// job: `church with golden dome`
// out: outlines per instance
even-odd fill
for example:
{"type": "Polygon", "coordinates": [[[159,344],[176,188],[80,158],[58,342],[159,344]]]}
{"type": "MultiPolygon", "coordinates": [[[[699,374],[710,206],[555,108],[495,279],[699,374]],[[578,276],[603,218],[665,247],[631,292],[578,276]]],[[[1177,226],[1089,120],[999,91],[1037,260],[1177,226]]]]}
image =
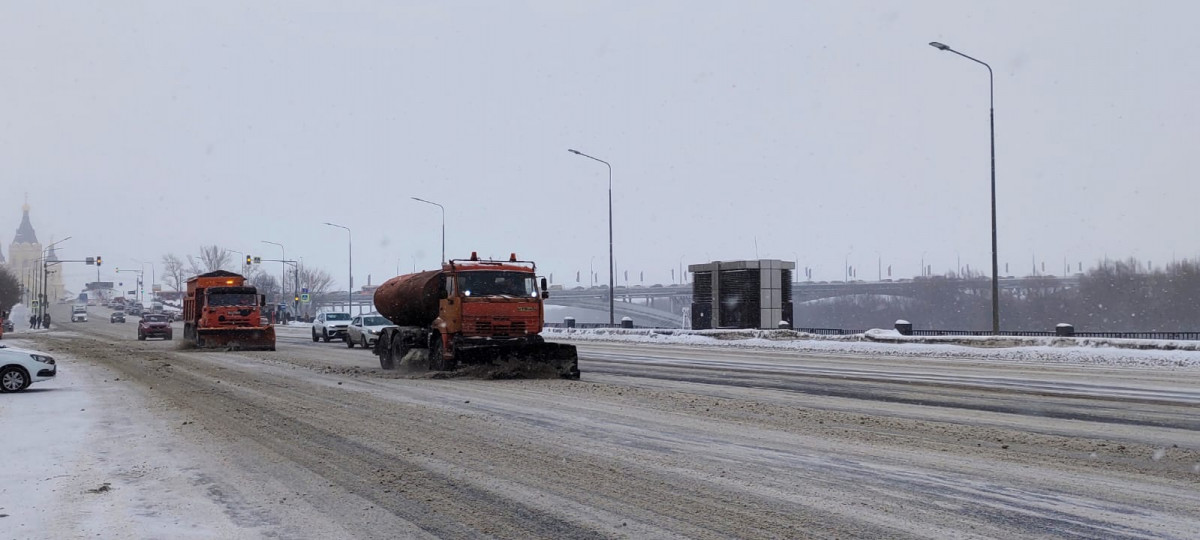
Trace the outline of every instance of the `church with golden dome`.
{"type": "MultiPolygon", "coordinates": [[[[7,260],[0,251],[0,264],[6,267],[17,279],[26,293],[22,298],[22,302],[29,306],[31,301],[36,299],[35,292],[40,285],[43,278],[42,271],[42,258],[44,253],[46,261],[51,262],[59,260],[54,248],[44,252],[42,245],[38,240],[30,219],[30,206],[27,201],[22,207],[23,217],[9,246],[7,260]]],[[[51,302],[64,298],[65,293],[61,272],[61,265],[52,264],[47,267],[46,291],[47,297],[51,302]]]]}

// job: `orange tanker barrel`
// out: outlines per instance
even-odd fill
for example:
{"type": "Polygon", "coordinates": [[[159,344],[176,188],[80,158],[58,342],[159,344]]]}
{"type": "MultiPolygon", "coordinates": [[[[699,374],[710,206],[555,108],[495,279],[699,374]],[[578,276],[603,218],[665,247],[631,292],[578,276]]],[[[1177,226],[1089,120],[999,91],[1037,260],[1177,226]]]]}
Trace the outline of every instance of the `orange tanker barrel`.
{"type": "Polygon", "coordinates": [[[439,305],[439,292],[443,273],[440,269],[398,276],[390,279],[378,287],[374,294],[374,303],[377,311],[393,323],[400,326],[428,326],[438,317],[439,305]]]}

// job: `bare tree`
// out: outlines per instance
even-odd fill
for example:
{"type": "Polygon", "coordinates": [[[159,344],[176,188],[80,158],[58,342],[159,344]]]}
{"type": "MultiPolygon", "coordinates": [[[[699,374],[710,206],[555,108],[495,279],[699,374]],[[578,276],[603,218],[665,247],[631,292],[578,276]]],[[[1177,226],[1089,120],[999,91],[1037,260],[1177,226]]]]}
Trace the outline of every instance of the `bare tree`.
{"type": "Polygon", "coordinates": [[[201,251],[199,256],[195,258],[189,254],[188,260],[193,271],[198,274],[210,272],[223,269],[224,266],[230,263],[231,256],[229,251],[216,245],[211,245],[207,246],[201,246],[201,251]]]}
{"type": "Polygon", "coordinates": [[[333,279],[327,271],[317,268],[310,268],[300,263],[299,272],[300,286],[308,288],[310,294],[317,296],[321,295],[328,291],[333,279]]]}
{"type": "Polygon", "coordinates": [[[163,256],[161,263],[163,268],[164,278],[168,285],[177,291],[182,291],[185,286],[187,278],[195,274],[190,273],[189,269],[179,257],[173,254],[168,254],[163,256]]]}
{"type": "Polygon", "coordinates": [[[249,280],[250,284],[256,288],[258,293],[267,295],[269,301],[281,298],[279,284],[277,278],[270,274],[260,270],[256,270],[251,273],[249,280]]]}

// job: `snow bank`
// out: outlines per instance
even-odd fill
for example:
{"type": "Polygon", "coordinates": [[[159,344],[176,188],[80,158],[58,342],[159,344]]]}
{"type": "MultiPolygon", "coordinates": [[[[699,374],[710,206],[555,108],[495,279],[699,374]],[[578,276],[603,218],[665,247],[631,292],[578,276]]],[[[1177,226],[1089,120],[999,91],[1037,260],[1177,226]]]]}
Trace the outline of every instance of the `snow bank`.
{"type": "Polygon", "coordinates": [[[1200,368],[1200,342],[1101,338],[983,336],[903,336],[894,330],[875,329],[859,334],[835,336],[810,334],[791,330],[699,330],[627,329],[613,328],[587,329],[546,328],[543,333],[548,339],[673,344],[693,346],[770,349],[827,354],[844,354],[923,358],[971,359],[1053,364],[1060,363],[1169,368],[1200,368]]]}

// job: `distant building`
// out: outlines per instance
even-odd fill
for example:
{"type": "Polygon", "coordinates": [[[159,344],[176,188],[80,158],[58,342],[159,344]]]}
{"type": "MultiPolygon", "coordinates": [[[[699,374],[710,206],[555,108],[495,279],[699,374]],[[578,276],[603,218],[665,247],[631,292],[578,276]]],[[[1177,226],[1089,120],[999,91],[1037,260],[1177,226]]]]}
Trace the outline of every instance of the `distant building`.
{"type": "MultiPolygon", "coordinates": [[[[22,302],[27,304],[36,299],[35,295],[43,277],[42,272],[42,260],[43,248],[38,240],[30,219],[30,205],[26,203],[22,206],[23,218],[9,247],[8,261],[6,265],[10,272],[17,278],[26,294],[22,298],[22,302]]],[[[52,264],[47,268],[48,272],[46,290],[48,300],[53,301],[63,298],[65,291],[62,281],[61,264],[52,264]]],[[[52,248],[45,259],[52,262],[59,259],[52,248]]]]}
{"type": "Polygon", "coordinates": [[[749,328],[772,329],[780,327],[783,321],[790,327],[793,323],[792,294],[792,273],[796,266],[792,261],[766,260],[720,261],[704,264],[689,265],[688,269],[693,275],[693,300],[691,315],[693,329],[731,328],[749,328]]]}

